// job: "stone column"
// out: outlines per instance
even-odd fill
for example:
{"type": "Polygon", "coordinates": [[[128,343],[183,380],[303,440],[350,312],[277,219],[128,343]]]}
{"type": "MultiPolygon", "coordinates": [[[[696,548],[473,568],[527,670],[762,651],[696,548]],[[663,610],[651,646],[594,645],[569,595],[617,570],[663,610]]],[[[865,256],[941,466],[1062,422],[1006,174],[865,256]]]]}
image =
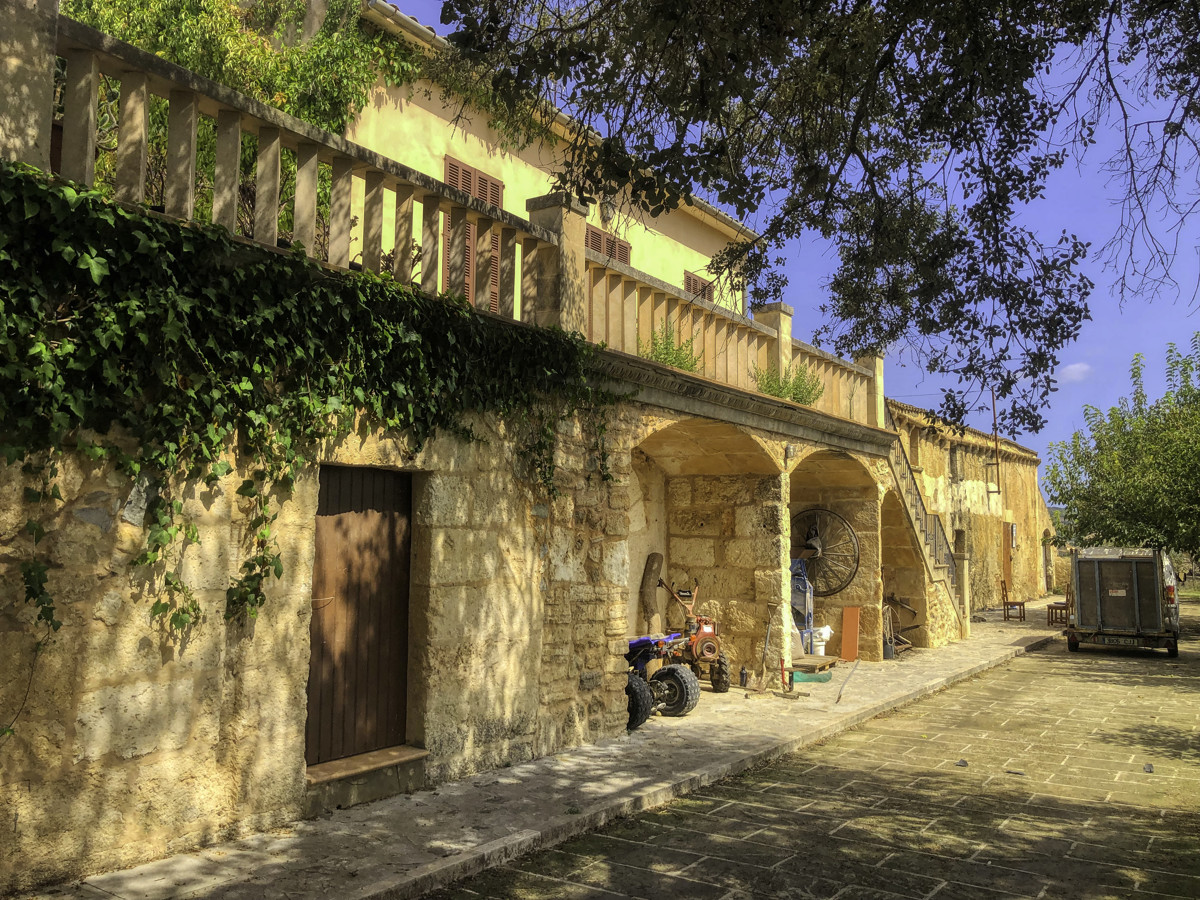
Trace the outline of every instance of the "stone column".
{"type": "Polygon", "coordinates": [[[874,372],[867,396],[866,424],[881,428],[885,426],[886,418],[884,407],[885,402],[884,387],[884,359],[880,354],[856,359],[856,364],[869,368],[874,372]]]}
{"type": "Polygon", "coordinates": [[[793,360],[792,349],[792,319],[795,311],[790,305],[780,302],[768,304],[755,313],[755,318],[764,325],[775,330],[777,334],[777,340],[774,346],[768,349],[770,357],[770,367],[781,375],[789,368],[793,360]]]}
{"type": "Polygon", "coordinates": [[[58,0],[0,0],[0,157],[27,163],[47,171],[50,167],[50,154],[54,107],[54,79],[56,55],[58,0]]]}
{"type": "Polygon", "coordinates": [[[537,249],[538,277],[535,323],[542,326],[557,325],[567,332],[578,332],[587,336],[587,279],[585,249],[585,227],[586,207],[577,200],[559,192],[530,199],[526,204],[532,223],[558,235],[558,248],[542,245],[537,249]]]}
{"type": "Polygon", "coordinates": [[[969,556],[964,553],[952,553],[956,567],[955,600],[958,605],[961,627],[961,637],[965,639],[970,637],[971,633],[970,571],[969,556]]]}

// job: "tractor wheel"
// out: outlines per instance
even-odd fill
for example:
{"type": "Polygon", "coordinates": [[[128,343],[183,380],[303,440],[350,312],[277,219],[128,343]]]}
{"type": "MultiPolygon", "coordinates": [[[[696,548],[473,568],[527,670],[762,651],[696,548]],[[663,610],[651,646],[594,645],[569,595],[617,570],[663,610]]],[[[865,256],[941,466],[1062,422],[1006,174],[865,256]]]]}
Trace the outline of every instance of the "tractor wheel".
{"type": "Polygon", "coordinates": [[[731,685],[731,670],[727,655],[720,651],[716,660],[710,666],[709,674],[713,692],[718,693],[729,692],[731,685]]]}
{"type": "Polygon", "coordinates": [[[661,703],[661,711],[664,716],[678,717],[688,714],[697,705],[700,695],[699,681],[688,667],[681,665],[670,665],[662,668],[653,675],[651,680],[661,703]]]}
{"type": "Polygon", "coordinates": [[[1169,658],[1177,658],[1179,654],[1178,644],[1178,640],[1171,640],[1167,646],[1167,654],[1169,658]]]}
{"type": "Polygon", "coordinates": [[[654,703],[653,692],[645,680],[632,671],[628,677],[628,683],[625,690],[628,696],[628,718],[627,730],[635,730],[647,720],[653,711],[654,703]]]}

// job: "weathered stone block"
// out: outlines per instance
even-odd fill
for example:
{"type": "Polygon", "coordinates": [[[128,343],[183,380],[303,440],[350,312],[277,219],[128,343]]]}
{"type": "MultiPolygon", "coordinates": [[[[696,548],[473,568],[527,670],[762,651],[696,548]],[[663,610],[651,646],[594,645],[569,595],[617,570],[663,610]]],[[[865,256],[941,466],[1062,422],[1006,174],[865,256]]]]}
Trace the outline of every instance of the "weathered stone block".
{"type": "Polygon", "coordinates": [[[722,532],[722,512],[721,508],[715,508],[697,509],[693,508],[672,510],[668,517],[668,528],[672,535],[695,537],[704,536],[719,536],[722,532]]]}
{"type": "Polygon", "coordinates": [[[440,474],[429,474],[424,480],[424,491],[414,499],[413,510],[414,522],[434,527],[458,527],[470,524],[470,504],[471,496],[470,483],[467,478],[440,474]]]}
{"type": "Polygon", "coordinates": [[[141,682],[107,687],[81,694],[75,722],[76,737],[74,755],[75,761],[100,759],[110,753],[124,759],[130,759],[156,751],[178,750],[186,744],[191,732],[194,695],[192,678],[188,678],[172,683],[141,682]]]}
{"type": "Polygon", "coordinates": [[[716,558],[715,540],[709,539],[672,537],[670,541],[670,554],[672,565],[676,565],[691,569],[703,567],[711,567],[715,564],[716,558]]]}

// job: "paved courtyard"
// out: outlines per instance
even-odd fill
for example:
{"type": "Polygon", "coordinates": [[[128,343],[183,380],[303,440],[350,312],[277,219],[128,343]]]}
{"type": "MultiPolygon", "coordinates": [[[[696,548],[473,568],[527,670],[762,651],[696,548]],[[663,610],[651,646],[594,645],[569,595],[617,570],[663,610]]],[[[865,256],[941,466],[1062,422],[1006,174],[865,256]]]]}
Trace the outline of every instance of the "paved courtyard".
{"type": "Polygon", "coordinates": [[[468,898],[726,898],[984,898],[1013,896],[1055,898],[1200,897],[1200,649],[1196,645],[1199,605],[1185,604],[1185,639],[1179,660],[1168,660],[1163,652],[1084,649],[1071,655],[1062,641],[765,767],[707,786],[667,806],[629,818],[433,893],[437,900],[468,898]]]}

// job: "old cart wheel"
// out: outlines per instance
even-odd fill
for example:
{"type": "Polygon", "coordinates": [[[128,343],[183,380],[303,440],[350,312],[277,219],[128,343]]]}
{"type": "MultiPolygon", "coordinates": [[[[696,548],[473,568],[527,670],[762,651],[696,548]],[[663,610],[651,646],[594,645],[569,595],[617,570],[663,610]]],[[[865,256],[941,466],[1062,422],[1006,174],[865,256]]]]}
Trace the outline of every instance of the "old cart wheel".
{"type": "Polygon", "coordinates": [[[631,731],[639,727],[647,720],[653,711],[654,699],[650,686],[638,674],[630,672],[626,692],[628,696],[628,720],[627,729],[631,731]]]}
{"type": "Polygon", "coordinates": [[[697,705],[700,694],[699,681],[690,669],[682,665],[668,665],[658,670],[651,679],[662,704],[661,711],[664,716],[678,717],[686,715],[697,705]]]}
{"type": "Polygon", "coordinates": [[[720,651],[715,662],[710,665],[709,674],[713,692],[718,693],[729,692],[731,685],[731,668],[726,653],[720,651]]]}
{"type": "Polygon", "coordinates": [[[807,573],[815,596],[829,596],[842,590],[850,584],[857,571],[859,563],[859,544],[855,532],[844,518],[831,510],[820,508],[811,508],[797,513],[791,521],[793,557],[798,556],[797,552],[807,549],[816,551],[807,561],[807,573]]]}

